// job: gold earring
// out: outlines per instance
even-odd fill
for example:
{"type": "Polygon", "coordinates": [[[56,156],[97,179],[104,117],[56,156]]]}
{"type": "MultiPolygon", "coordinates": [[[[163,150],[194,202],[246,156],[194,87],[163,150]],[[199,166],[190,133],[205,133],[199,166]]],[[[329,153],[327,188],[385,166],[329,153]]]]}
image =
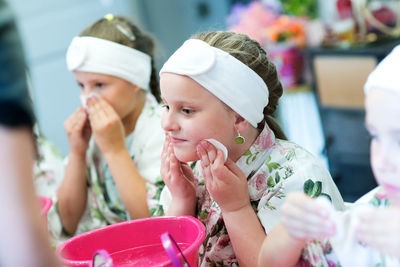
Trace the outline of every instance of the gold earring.
{"type": "Polygon", "coordinates": [[[238,135],[235,139],[236,144],[243,144],[245,142],[245,138],[243,136],[242,137],[238,131],[238,135]]]}

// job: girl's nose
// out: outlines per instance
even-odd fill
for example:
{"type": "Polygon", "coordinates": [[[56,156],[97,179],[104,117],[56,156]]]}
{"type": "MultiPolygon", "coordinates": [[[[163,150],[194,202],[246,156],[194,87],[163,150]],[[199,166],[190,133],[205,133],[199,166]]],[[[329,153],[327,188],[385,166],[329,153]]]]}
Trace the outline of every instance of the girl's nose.
{"type": "Polygon", "coordinates": [[[81,89],[81,94],[84,95],[88,95],[93,91],[91,87],[89,86],[83,86],[81,89]]]}
{"type": "Polygon", "coordinates": [[[173,132],[179,130],[179,125],[171,112],[167,110],[164,110],[161,120],[161,125],[165,132],[173,132]]]}

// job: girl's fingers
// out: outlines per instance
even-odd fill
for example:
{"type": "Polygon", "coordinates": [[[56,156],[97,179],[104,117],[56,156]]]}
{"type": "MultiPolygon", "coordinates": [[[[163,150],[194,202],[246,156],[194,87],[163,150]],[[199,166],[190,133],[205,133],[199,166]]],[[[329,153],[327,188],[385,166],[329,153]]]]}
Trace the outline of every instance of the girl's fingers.
{"type": "Polygon", "coordinates": [[[239,177],[244,174],[243,173],[242,170],[238,167],[234,161],[233,161],[228,157],[225,163],[224,164],[234,175],[239,177]]]}
{"type": "Polygon", "coordinates": [[[197,153],[199,157],[200,162],[201,160],[201,165],[202,167],[206,167],[210,165],[211,164],[208,156],[207,152],[204,147],[201,143],[199,143],[196,148],[197,149],[197,153]]]}
{"type": "Polygon", "coordinates": [[[322,216],[318,213],[313,212],[309,212],[304,209],[303,210],[301,206],[291,205],[285,205],[282,207],[282,211],[283,217],[285,217],[288,221],[292,220],[295,221],[299,221],[303,222],[307,224],[322,225],[326,222],[328,218],[322,216]]]}
{"type": "Polygon", "coordinates": [[[202,169],[202,173],[206,183],[211,182],[213,178],[211,173],[210,166],[211,168],[211,163],[208,157],[208,154],[204,147],[200,144],[197,147],[197,152],[200,159],[200,161],[202,169]]]}
{"type": "Polygon", "coordinates": [[[326,207],[319,203],[316,200],[309,197],[304,194],[305,193],[300,192],[296,192],[289,195],[283,208],[283,212],[285,212],[285,207],[293,207],[293,212],[297,212],[298,217],[299,216],[303,216],[300,214],[306,214],[318,216],[326,220],[329,216],[329,212],[326,207]]]}
{"type": "Polygon", "coordinates": [[[217,154],[217,149],[212,144],[207,141],[201,141],[200,144],[204,149],[207,152],[208,158],[211,164],[215,161],[217,154]]]}

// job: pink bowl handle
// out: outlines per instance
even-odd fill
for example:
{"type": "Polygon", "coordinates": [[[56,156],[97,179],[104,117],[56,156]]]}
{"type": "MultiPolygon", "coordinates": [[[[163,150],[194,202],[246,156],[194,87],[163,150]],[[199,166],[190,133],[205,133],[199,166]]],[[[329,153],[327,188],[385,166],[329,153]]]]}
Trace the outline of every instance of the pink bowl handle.
{"type": "Polygon", "coordinates": [[[175,241],[171,235],[167,232],[161,235],[161,238],[162,244],[166,252],[174,267],[190,267],[184,255],[175,241]],[[181,261],[179,258],[179,254],[181,254],[181,256],[184,262],[184,265],[182,265],[181,261]]]}

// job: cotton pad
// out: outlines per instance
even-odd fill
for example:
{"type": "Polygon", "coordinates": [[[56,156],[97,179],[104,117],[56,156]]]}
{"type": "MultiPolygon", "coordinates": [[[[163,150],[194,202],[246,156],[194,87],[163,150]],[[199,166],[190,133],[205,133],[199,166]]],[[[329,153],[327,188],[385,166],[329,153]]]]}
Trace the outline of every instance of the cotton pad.
{"type": "Polygon", "coordinates": [[[81,105],[86,109],[84,110],[88,111],[87,103],[88,99],[94,96],[96,97],[100,97],[96,92],[92,92],[87,95],[81,94],[80,97],[81,105]]]}
{"type": "Polygon", "coordinates": [[[226,162],[228,156],[228,152],[226,147],[221,143],[218,141],[214,139],[203,139],[209,142],[214,145],[217,149],[222,150],[222,151],[224,155],[224,162],[226,162]]]}

